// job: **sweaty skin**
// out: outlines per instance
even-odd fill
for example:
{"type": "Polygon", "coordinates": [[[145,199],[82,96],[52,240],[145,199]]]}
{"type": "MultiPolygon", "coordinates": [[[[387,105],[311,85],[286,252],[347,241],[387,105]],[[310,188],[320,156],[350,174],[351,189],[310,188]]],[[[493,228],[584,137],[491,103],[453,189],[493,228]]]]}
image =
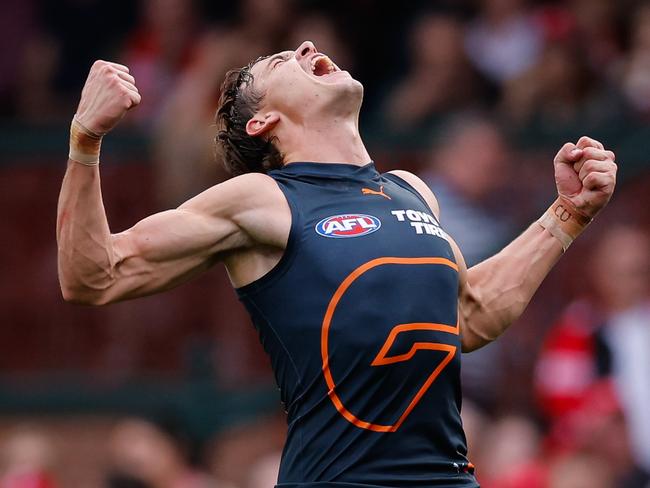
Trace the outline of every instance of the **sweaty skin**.
{"type": "MultiPolygon", "coordinates": [[[[149,216],[126,231],[114,234],[110,230],[102,201],[99,166],[86,166],[69,159],[59,198],[57,226],[59,278],[64,299],[75,302],[100,305],[164,291],[190,279],[220,261],[224,263],[234,287],[241,287],[265,275],[278,263],[286,246],[291,225],[291,214],[284,195],[271,178],[259,173],[244,174],[208,189],[175,209],[149,216]]],[[[361,84],[339,68],[323,77],[313,75],[311,63],[321,55],[309,40],[295,50],[276,54],[254,65],[255,88],[264,92],[263,105],[247,125],[248,133],[257,136],[274,136],[286,163],[301,161],[365,164],[371,160],[358,133],[358,119],[363,91],[361,84]]],[[[536,222],[494,257],[468,269],[457,245],[451,241],[459,268],[459,312],[463,352],[472,351],[497,338],[523,311],[540,284],[563,253],[560,242],[536,222]]],[[[585,216],[593,217],[606,205],[614,189],[617,171],[613,153],[594,140],[583,136],[576,145],[567,142],[554,159],[555,177],[558,192],[585,216]]],[[[125,66],[98,60],[92,67],[81,97],[76,117],[83,126],[98,134],[107,134],[140,99],[135,82],[125,66]]],[[[434,194],[417,176],[404,171],[393,171],[420,192],[438,218],[440,213],[434,194]]]]}

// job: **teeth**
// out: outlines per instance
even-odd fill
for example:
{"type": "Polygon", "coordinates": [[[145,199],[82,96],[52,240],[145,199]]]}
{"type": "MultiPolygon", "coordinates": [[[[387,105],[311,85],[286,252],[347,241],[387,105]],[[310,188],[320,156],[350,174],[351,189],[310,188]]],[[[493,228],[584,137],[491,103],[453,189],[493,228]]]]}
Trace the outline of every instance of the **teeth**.
{"type": "Polygon", "coordinates": [[[312,73],[314,73],[316,69],[316,65],[321,58],[326,57],[323,55],[319,56],[315,56],[311,61],[311,69],[312,73]]]}
{"type": "Polygon", "coordinates": [[[316,70],[316,66],[322,59],[326,63],[327,75],[337,70],[336,69],[332,61],[325,55],[319,55],[312,58],[311,63],[311,71],[313,75],[316,70]]]}

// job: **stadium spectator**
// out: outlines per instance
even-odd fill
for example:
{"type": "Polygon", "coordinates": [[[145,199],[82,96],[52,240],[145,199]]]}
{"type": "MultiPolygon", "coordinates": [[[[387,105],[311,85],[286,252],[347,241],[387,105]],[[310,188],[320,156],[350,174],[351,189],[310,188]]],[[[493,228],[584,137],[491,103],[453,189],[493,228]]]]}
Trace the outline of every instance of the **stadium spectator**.
{"type": "Polygon", "coordinates": [[[622,82],[622,86],[625,97],[630,106],[646,120],[650,114],[650,5],[643,4],[635,16],[632,40],[632,47],[625,64],[622,82]]]}
{"type": "Polygon", "coordinates": [[[54,452],[52,444],[45,434],[35,429],[26,428],[18,430],[3,440],[3,444],[0,450],[0,488],[56,488],[57,484],[50,472],[50,467],[54,456],[54,452]]]}
{"type": "Polygon", "coordinates": [[[410,61],[410,66],[406,74],[396,85],[385,102],[385,116],[389,130],[406,132],[426,126],[455,110],[467,109],[480,105],[481,86],[480,79],[470,64],[464,52],[463,43],[463,24],[452,16],[434,13],[429,13],[417,19],[409,36],[408,54],[410,61]]]}
{"type": "Polygon", "coordinates": [[[428,166],[422,174],[440,203],[442,224],[462,248],[468,267],[492,255],[511,239],[515,233],[514,224],[511,217],[501,204],[501,197],[508,192],[511,183],[508,179],[511,167],[512,150],[501,131],[495,123],[480,115],[469,114],[458,116],[447,125],[445,130],[431,150],[428,166]]]}
{"type": "Polygon", "coordinates": [[[16,81],[16,95],[13,100],[14,110],[18,119],[25,123],[42,124],[55,122],[65,114],[65,109],[54,88],[54,82],[60,60],[60,45],[55,39],[45,34],[39,34],[32,35],[20,48],[22,52],[18,68],[15,73],[16,81]]]}
{"type": "Polygon", "coordinates": [[[228,30],[214,30],[206,33],[197,41],[194,60],[177,79],[175,84],[168,91],[164,101],[159,102],[159,116],[155,125],[153,144],[154,159],[156,170],[156,199],[162,208],[174,207],[193,195],[218,182],[226,177],[221,164],[214,157],[214,118],[220,85],[227,70],[234,66],[245,64],[247,60],[263,47],[257,43],[249,43],[238,29],[228,30]]]}
{"type": "Polygon", "coordinates": [[[220,479],[225,480],[243,488],[259,488],[273,486],[277,479],[281,451],[287,431],[286,420],[283,415],[263,416],[249,422],[230,426],[217,434],[207,447],[206,454],[206,463],[213,474],[220,479]]]}
{"type": "Polygon", "coordinates": [[[194,0],[144,0],[141,4],[141,21],[127,39],[121,59],[124,64],[128,65],[142,92],[146,94],[143,98],[140,108],[131,120],[146,127],[159,116],[162,105],[178,76],[185,70],[192,60],[196,35],[200,25],[194,0]]]}
{"type": "Polygon", "coordinates": [[[540,432],[531,419],[518,415],[505,415],[488,424],[483,435],[480,457],[474,461],[481,467],[479,474],[480,483],[483,488],[544,488],[544,474],[540,459],[541,446],[540,441],[540,432]]]}
{"type": "MultiPolygon", "coordinates": [[[[620,405],[628,426],[627,436],[600,436],[611,445],[611,439],[625,437],[629,438],[635,463],[646,479],[650,469],[650,419],[647,414],[647,405],[650,400],[650,385],[647,380],[650,374],[650,361],[647,354],[650,340],[650,241],[646,232],[636,227],[619,225],[609,228],[596,247],[589,263],[590,276],[596,289],[591,297],[582,297],[571,303],[545,340],[536,371],[536,384],[541,406],[549,419],[557,442],[572,445],[588,425],[590,433],[599,425],[598,418],[589,412],[599,413],[598,406],[606,405],[600,385],[605,379],[613,381],[611,404],[620,405]]],[[[607,452],[610,463],[614,458],[611,452],[607,452]]],[[[609,412],[619,408],[611,406],[609,412]]]]}
{"type": "Polygon", "coordinates": [[[255,0],[248,0],[240,5],[239,19],[231,25],[216,26],[193,39],[192,57],[183,70],[166,89],[164,100],[154,100],[159,114],[155,121],[153,150],[156,167],[156,195],[159,205],[166,208],[175,206],[208,187],[227,178],[220,161],[214,162],[214,119],[220,86],[228,70],[245,64],[262,53],[281,49],[282,25],[289,15],[289,2],[285,0],[262,2],[255,0]]]}
{"type": "Polygon", "coordinates": [[[545,488],[610,488],[617,486],[614,481],[614,477],[605,459],[596,456],[587,454],[577,453],[564,456],[556,460],[551,466],[549,478],[545,488]]]}
{"type": "Polygon", "coordinates": [[[589,67],[586,52],[570,39],[547,44],[544,48],[539,62],[520,76],[511,80],[505,87],[502,100],[501,114],[512,125],[522,124],[535,127],[539,131],[557,132],[579,126],[581,130],[589,130],[585,127],[595,128],[616,119],[620,112],[618,97],[608,91],[602,83],[601,77],[589,67]]]}
{"type": "Polygon", "coordinates": [[[587,62],[590,68],[601,76],[607,76],[612,75],[622,57],[622,37],[623,25],[622,18],[627,12],[629,16],[629,8],[642,8],[644,2],[621,2],[609,0],[571,0],[567,2],[560,2],[560,6],[564,6],[568,9],[576,36],[575,42],[584,49],[587,62]]]}
{"type": "Polygon", "coordinates": [[[245,486],[247,488],[256,488],[260,487],[273,486],[276,482],[281,459],[281,451],[272,453],[257,460],[250,468],[247,482],[245,486]]]}
{"type": "Polygon", "coordinates": [[[126,419],[117,424],[109,440],[110,457],[112,465],[111,471],[107,474],[107,485],[111,488],[125,488],[129,487],[148,488],[227,488],[233,487],[211,479],[208,475],[189,466],[183,456],[180,448],[170,436],[151,423],[140,419],[126,419]]]}
{"type": "Polygon", "coordinates": [[[465,45],[469,57],[476,67],[486,76],[495,82],[501,84],[518,76],[535,64],[541,53],[543,46],[543,32],[532,11],[528,9],[526,0],[482,0],[480,15],[469,25],[465,45]]]}

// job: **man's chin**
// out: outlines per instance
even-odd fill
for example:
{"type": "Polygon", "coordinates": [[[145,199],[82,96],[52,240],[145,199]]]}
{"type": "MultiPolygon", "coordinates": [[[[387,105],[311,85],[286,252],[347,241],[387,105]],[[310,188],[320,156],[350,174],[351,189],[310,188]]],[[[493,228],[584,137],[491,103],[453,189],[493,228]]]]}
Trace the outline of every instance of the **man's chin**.
{"type": "Polygon", "coordinates": [[[351,77],[346,78],[339,78],[338,82],[329,84],[335,94],[336,92],[335,99],[338,101],[334,104],[344,107],[344,111],[349,111],[354,113],[359,111],[363,100],[364,88],[360,82],[351,77]]]}
{"type": "Polygon", "coordinates": [[[340,71],[335,73],[330,74],[326,80],[322,80],[321,82],[336,90],[337,92],[354,94],[363,95],[363,85],[359,81],[355,79],[346,71],[340,71]]]}

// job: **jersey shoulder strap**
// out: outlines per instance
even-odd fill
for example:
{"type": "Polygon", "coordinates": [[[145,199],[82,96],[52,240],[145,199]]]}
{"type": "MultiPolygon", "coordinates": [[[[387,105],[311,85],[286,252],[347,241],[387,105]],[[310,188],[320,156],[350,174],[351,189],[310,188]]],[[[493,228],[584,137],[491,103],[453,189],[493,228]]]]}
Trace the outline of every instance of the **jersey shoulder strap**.
{"type": "Polygon", "coordinates": [[[428,203],[421,194],[420,192],[415,189],[412,185],[402,178],[393,173],[387,172],[382,174],[382,178],[383,177],[389,180],[408,191],[418,198],[425,206],[430,212],[436,222],[440,227],[440,223],[435,213],[428,203]]]}

